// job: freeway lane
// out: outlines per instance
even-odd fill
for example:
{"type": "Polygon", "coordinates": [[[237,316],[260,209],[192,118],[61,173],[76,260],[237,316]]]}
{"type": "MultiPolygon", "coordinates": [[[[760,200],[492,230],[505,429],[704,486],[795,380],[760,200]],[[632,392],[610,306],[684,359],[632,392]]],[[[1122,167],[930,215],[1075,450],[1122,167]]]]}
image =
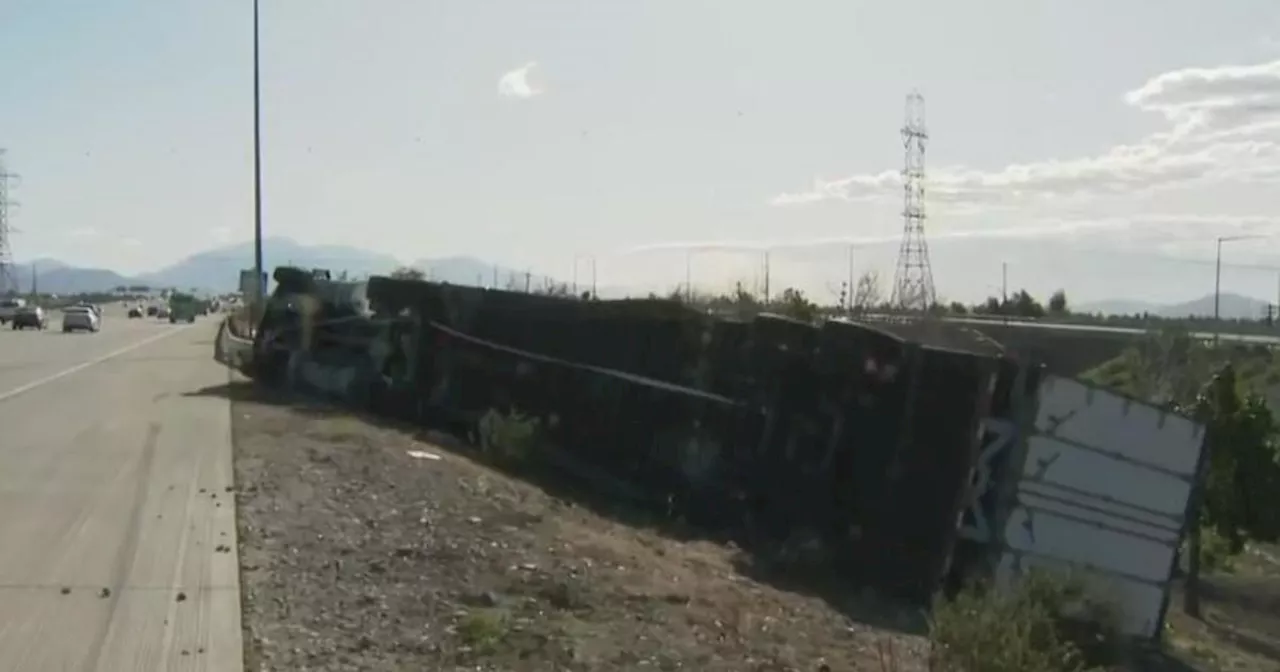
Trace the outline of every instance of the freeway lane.
{"type": "Polygon", "coordinates": [[[100,334],[71,334],[3,331],[0,335],[0,672],[57,670],[123,672],[242,669],[239,592],[228,400],[189,393],[226,383],[226,371],[211,360],[216,321],[207,318],[190,327],[109,317],[100,334]]]}
{"type": "Polygon", "coordinates": [[[53,314],[50,318],[50,328],[43,332],[32,330],[14,331],[7,327],[0,329],[0,400],[23,392],[30,386],[39,384],[77,367],[97,361],[132,347],[137,347],[149,339],[160,339],[176,328],[166,322],[108,317],[103,330],[95,335],[82,332],[63,334],[59,329],[61,315],[53,314]]]}

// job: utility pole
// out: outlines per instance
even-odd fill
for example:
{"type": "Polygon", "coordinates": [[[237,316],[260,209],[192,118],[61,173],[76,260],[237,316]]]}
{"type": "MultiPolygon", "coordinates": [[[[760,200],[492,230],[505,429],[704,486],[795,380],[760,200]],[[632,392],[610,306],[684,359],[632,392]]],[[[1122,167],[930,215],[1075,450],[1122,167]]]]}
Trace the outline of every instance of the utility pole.
{"type": "Polygon", "coordinates": [[[766,250],[764,253],[764,305],[768,306],[770,302],[770,253],[766,250]]]}
{"type": "Polygon", "coordinates": [[[1222,246],[1224,242],[1230,242],[1263,238],[1261,235],[1239,235],[1235,236],[1221,236],[1216,239],[1215,289],[1214,294],[1214,346],[1218,344],[1221,330],[1220,321],[1220,302],[1222,255],[1222,246]]]}
{"type": "Polygon", "coordinates": [[[925,231],[926,212],[925,203],[925,151],[929,135],[926,130],[923,95],[913,91],[906,99],[904,125],[900,131],[905,150],[903,174],[904,201],[903,206],[903,229],[891,302],[900,308],[925,314],[937,300],[925,231]]]}
{"type": "Polygon", "coordinates": [[[254,175],[254,232],[255,282],[258,286],[255,301],[260,307],[265,299],[266,287],[262,280],[264,272],[263,248],[262,208],[260,92],[259,41],[259,0],[253,0],[253,67],[254,175]]]}
{"type": "Polygon", "coordinates": [[[15,204],[9,197],[9,183],[20,178],[17,174],[7,172],[4,161],[5,149],[0,147],[0,295],[12,292],[16,297],[20,292],[19,282],[15,275],[15,269],[10,238],[12,231],[9,221],[10,206],[15,204]]]}
{"type": "Polygon", "coordinates": [[[854,287],[854,245],[850,244],[848,248],[847,271],[847,282],[845,308],[847,313],[852,313],[852,306],[854,287]]]}
{"type": "Polygon", "coordinates": [[[525,276],[525,293],[529,293],[531,290],[531,271],[526,271],[525,276]]]}
{"type": "Polygon", "coordinates": [[[1008,301],[1007,280],[1007,262],[1002,262],[1002,283],[1001,287],[1002,297],[1002,305],[1006,305],[1008,301]]]}
{"type": "Polygon", "coordinates": [[[686,250],[686,262],[685,285],[686,302],[692,303],[691,267],[692,250],[686,250]]]}

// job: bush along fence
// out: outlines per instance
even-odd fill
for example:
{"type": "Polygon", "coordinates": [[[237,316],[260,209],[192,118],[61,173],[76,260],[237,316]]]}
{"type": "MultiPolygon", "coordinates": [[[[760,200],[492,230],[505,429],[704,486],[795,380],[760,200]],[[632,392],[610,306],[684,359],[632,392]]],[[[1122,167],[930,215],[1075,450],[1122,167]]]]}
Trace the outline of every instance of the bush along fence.
{"type": "Polygon", "coordinates": [[[719,319],[670,300],[589,301],[381,277],[358,283],[329,282],[301,269],[282,267],[251,344],[221,332],[216,356],[266,383],[297,387],[387,416],[464,433],[485,444],[496,430],[495,417],[520,417],[527,427],[523,440],[566,473],[584,478],[700,526],[767,542],[815,541],[831,568],[892,595],[924,603],[939,589],[983,577],[1007,584],[1032,568],[1067,569],[1113,603],[1128,634],[1157,638],[1202,448],[1204,427],[1190,420],[1069,379],[1048,375],[1042,368],[998,353],[935,346],[920,340],[929,330],[894,329],[846,321],[804,322],[765,313],[745,322],[719,319]]]}

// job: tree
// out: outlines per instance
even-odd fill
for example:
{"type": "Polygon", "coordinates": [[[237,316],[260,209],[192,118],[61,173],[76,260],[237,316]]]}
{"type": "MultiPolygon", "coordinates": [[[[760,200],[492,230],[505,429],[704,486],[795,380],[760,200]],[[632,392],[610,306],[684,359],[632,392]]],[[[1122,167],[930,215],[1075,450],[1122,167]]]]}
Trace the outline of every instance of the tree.
{"type": "Polygon", "coordinates": [[[851,299],[851,306],[854,312],[863,312],[876,306],[883,300],[879,275],[874,271],[867,271],[860,276],[855,285],[851,299]]]}
{"type": "Polygon", "coordinates": [[[425,274],[422,270],[406,266],[395,269],[389,276],[397,279],[421,281],[425,279],[425,274]]]}
{"type": "Polygon", "coordinates": [[[974,312],[979,314],[994,315],[998,315],[1005,314],[1006,310],[1005,303],[996,297],[988,297],[984,303],[975,307],[974,312]]]}
{"type": "Polygon", "coordinates": [[[1037,301],[1024,289],[1014,295],[1012,300],[1013,314],[1023,317],[1031,317],[1036,318],[1045,316],[1045,308],[1037,301]]]}
{"type": "Polygon", "coordinates": [[[1058,315],[1062,315],[1066,313],[1068,308],[1067,298],[1064,290],[1060,289],[1052,294],[1049,300],[1048,309],[1051,314],[1058,315]]]}
{"type": "Polygon", "coordinates": [[[1200,617],[1199,579],[1202,563],[1202,527],[1211,530],[1217,537],[1227,540],[1227,555],[1236,555],[1244,550],[1247,537],[1270,542],[1280,536],[1280,518],[1274,498],[1280,485],[1280,461],[1275,440],[1276,425],[1264,399],[1256,394],[1243,394],[1234,368],[1229,363],[1207,385],[1188,411],[1206,426],[1207,469],[1200,476],[1197,489],[1199,499],[1195,524],[1191,525],[1188,540],[1188,573],[1185,596],[1185,610],[1193,617],[1200,617]]]}
{"type": "Polygon", "coordinates": [[[741,282],[736,282],[733,293],[727,297],[728,308],[740,318],[749,318],[759,313],[762,309],[761,302],[749,291],[744,286],[741,282]]]}
{"type": "Polygon", "coordinates": [[[567,283],[559,283],[550,278],[544,278],[542,287],[535,291],[534,293],[550,296],[566,298],[571,296],[573,292],[567,283]]]}
{"type": "Polygon", "coordinates": [[[818,309],[817,305],[808,300],[801,289],[787,288],[782,293],[778,307],[780,313],[794,319],[809,321],[815,320],[818,314],[818,309]]]}

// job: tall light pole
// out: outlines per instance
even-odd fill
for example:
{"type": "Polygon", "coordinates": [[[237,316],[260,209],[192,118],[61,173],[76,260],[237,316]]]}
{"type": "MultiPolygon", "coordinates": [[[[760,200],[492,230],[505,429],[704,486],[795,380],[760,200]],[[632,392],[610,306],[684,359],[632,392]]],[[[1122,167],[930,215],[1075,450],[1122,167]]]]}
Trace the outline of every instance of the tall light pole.
{"type": "Polygon", "coordinates": [[[1229,242],[1258,239],[1266,237],[1261,235],[1238,235],[1234,236],[1221,236],[1216,239],[1215,289],[1214,294],[1214,344],[1218,344],[1220,328],[1220,299],[1222,256],[1222,246],[1224,242],[1229,242]]]}
{"type": "Polygon", "coordinates": [[[688,303],[692,301],[692,296],[691,274],[693,250],[691,249],[686,251],[685,288],[686,302],[688,303]]]}
{"type": "Polygon", "coordinates": [[[262,280],[264,271],[263,266],[262,205],[261,170],[260,85],[259,50],[259,0],[253,0],[253,104],[254,126],[254,258],[255,282],[258,286],[256,301],[260,306],[266,294],[266,283],[262,280]]]}
{"type": "Polygon", "coordinates": [[[1007,304],[1008,300],[1007,269],[1008,265],[1007,262],[1002,262],[1002,272],[1001,295],[1002,303],[1007,304]]]}
{"type": "Polygon", "coordinates": [[[854,279],[855,246],[851,243],[847,249],[847,277],[845,295],[845,306],[843,306],[847,314],[851,314],[853,306],[853,298],[855,286],[854,279]]]}

